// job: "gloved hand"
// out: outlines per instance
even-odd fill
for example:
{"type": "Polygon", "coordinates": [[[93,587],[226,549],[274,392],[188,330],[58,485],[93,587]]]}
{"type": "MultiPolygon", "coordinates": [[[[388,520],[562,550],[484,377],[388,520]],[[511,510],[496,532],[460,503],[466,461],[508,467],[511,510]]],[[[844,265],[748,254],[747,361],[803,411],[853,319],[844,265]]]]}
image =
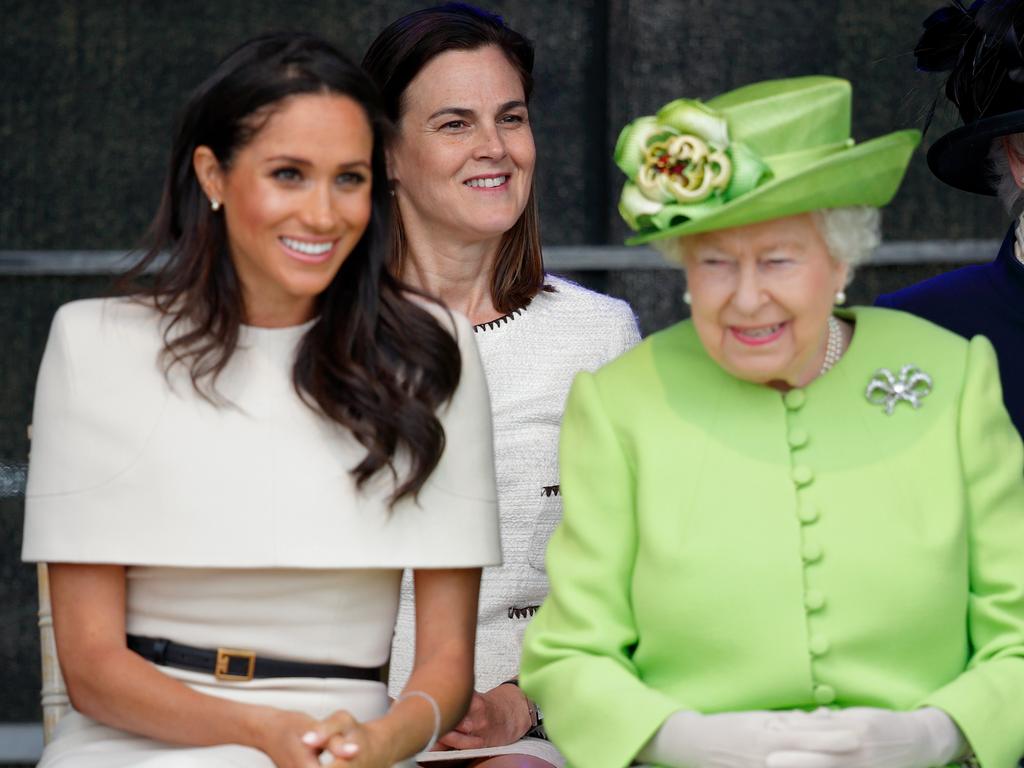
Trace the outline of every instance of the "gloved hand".
{"type": "Polygon", "coordinates": [[[837,732],[857,734],[861,743],[858,749],[841,753],[828,753],[812,749],[788,749],[774,752],[767,757],[766,768],[933,768],[947,765],[964,752],[966,745],[963,735],[949,716],[941,710],[929,707],[908,712],[900,712],[877,708],[856,707],[832,711],[820,710],[809,715],[823,723],[830,722],[837,732]]]}
{"type": "Polygon", "coordinates": [[[653,763],[674,768],[765,768],[768,755],[817,755],[841,757],[862,747],[860,740],[851,728],[839,728],[834,723],[801,711],[785,712],[757,711],[704,715],[690,711],[680,711],[669,716],[661,728],[636,757],[639,763],[653,763]]]}

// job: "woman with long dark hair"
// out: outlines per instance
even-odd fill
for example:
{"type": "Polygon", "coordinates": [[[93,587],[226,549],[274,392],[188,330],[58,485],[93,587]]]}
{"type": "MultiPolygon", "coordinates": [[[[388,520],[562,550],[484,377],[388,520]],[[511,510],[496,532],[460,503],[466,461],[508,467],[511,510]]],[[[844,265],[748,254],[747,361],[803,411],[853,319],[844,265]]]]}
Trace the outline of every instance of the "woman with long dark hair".
{"type": "MultiPolygon", "coordinates": [[[[388,154],[395,218],[390,254],[393,272],[469,317],[474,326],[491,396],[504,565],[483,572],[476,653],[476,691],[467,717],[440,740],[443,748],[475,751],[461,755],[491,767],[559,764],[562,759],[548,741],[522,741],[525,735],[544,737],[540,713],[515,685],[523,630],[549,590],[544,559],[548,538],[561,516],[557,448],[559,424],[571,380],[579,370],[595,370],[640,340],[633,313],[627,305],[544,272],[534,184],[535,151],[530,122],[534,53],[532,44],[499,17],[464,4],[452,3],[410,13],[387,26],[370,46],[362,63],[381,89],[387,113],[397,128],[388,154]]],[[[393,651],[391,688],[397,694],[413,666],[413,588],[406,580],[393,651]]]]}
{"type": "Polygon", "coordinates": [[[372,82],[333,47],[312,35],[282,34],[253,39],[230,54],[193,94],[181,117],[150,248],[132,275],[138,286],[129,298],[75,302],[58,310],[39,374],[23,557],[49,563],[58,654],[75,710],[64,717],[41,766],[318,766],[384,767],[403,762],[459,721],[470,692],[479,567],[499,559],[487,390],[468,324],[405,288],[385,269],[388,199],[382,141],[386,126],[372,82]],[[414,568],[420,605],[416,670],[392,706],[381,681],[398,606],[401,569],[414,568]]]}

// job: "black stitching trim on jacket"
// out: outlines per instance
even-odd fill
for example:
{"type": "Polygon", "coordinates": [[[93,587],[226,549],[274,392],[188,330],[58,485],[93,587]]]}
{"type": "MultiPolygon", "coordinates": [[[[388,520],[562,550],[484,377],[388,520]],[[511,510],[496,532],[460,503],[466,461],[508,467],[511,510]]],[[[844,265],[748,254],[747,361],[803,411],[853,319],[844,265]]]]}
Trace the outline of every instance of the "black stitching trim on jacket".
{"type": "Polygon", "coordinates": [[[533,605],[520,608],[516,607],[510,607],[508,610],[508,619],[520,619],[533,617],[540,607],[539,605],[533,605]]]}
{"type": "Polygon", "coordinates": [[[484,332],[488,330],[494,330],[511,321],[521,314],[522,314],[525,308],[519,308],[494,320],[474,325],[473,329],[475,333],[484,332]]]}
{"type": "Polygon", "coordinates": [[[544,486],[542,489],[542,495],[546,497],[556,496],[560,496],[560,484],[554,484],[556,485],[544,486]]]}

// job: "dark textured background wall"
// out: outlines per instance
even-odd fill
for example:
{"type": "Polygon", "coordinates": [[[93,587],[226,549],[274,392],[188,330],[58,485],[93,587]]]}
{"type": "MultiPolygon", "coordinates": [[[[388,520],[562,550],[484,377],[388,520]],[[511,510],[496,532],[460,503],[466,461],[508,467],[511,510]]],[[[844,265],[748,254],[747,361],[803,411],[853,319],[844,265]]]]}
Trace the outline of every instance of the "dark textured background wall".
{"type": "MultiPolygon", "coordinates": [[[[0,35],[0,195],[0,248],[120,248],[135,244],[154,208],[174,114],[185,96],[225,50],[246,36],[271,28],[316,29],[358,57],[381,25],[422,3],[403,1],[276,2],[269,0],[74,2],[5,0],[0,35]]],[[[935,0],[838,0],[773,3],[744,0],[726,4],[716,0],[513,0],[491,4],[537,43],[537,91],[532,113],[540,155],[538,180],[547,242],[555,245],[620,241],[624,230],[613,210],[622,179],[610,160],[610,149],[622,124],[680,95],[706,97],[763,77],[823,73],[851,78],[855,88],[855,137],[864,139],[892,129],[919,124],[937,88],[934,79],[914,73],[911,52],[921,20],[935,0]]],[[[887,216],[886,235],[897,239],[990,236],[1000,217],[997,207],[935,184],[920,157],[910,171],[905,188],[887,216]]]]}
{"type": "MultiPolygon", "coordinates": [[[[380,27],[423,2],[347,0],[292,2],[268,0],[142,0],[58,2],[51,0],[0,0],[0,249],[123,249],[136,244],[155,206],[175,110],[222,53],[245,37],[270,28],[315,29],[358,57],[380,27]]],[[[814,73],[834,74],[852,79],[855,91],[854,137],[862,140],[892,129],[920,124],[939,84],[914,72],[910,51],[933,0],[809,0],[798,2],[691,0],[510,0],[488,4],[537,43],[537,89],[531,111],[539,152],[538,178],[545,242],[555,245],[618,243],[626,234],[614,210],[622,180],[609,157],[622,124],[680,95],[707,97],[756,79],[814,73]]],[[[103,278],[0,277],[0,463],[25,461],[33,381],[52,312],[64,300],[105,291],[103,278]]],[[[38,719],[34,573],[18,563],[22,507],[18,498],[0,501],[0,721],[38,719]]],[[[954,192],[933,180],[918,153],[901,194],[884,216],[888,239],[999,238],[1006,219],[993,201],[954,192]]],[[[682,276],[664,271],[621,271],[608,274],[582,273],[575,276],[634,303],[646,333],[681,316],[682,276]]],[[[854,300],[868,301],[882,288],[908,283],[945,267],[865,268],[851,293],[854,300]]],[[[948,111],[941,110],[929,141],[952,123],[948,111]]]]}

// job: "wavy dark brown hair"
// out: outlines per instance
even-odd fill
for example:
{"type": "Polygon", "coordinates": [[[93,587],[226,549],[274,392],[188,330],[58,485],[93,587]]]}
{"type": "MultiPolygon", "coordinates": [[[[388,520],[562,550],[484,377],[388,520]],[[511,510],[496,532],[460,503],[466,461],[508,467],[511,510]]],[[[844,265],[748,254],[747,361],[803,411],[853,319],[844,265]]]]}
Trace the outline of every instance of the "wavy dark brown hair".
{"type": "MultiPolygon", "coordinates": [[[[407,88],[416,75],[435,57],[449,50],[473,51],[488,46],[498,46],[522,81],[525,101],[529,103],[533,88],[534,47],[527,38],[505,25],[501,17],[463,3],[449,3],[413,12],[396,20],[382,31],[368,48],[362,63],[381,91],[386,114],[398,126],[404,110],[403,98],[407,88]]],[[[544,271],[535,188],[532,182],[524,213],[502,238],[491,278],[491,296],[495,309],[506,314],[525,306],[544,287],[544,271]]],[[[397,203],[393,203],[394,225],[389,248],[389,263],[395,275],[401,275],[408,248],[397,203]]]]}
{"type": "Polygon", "coordinates": [[[166,371],[179,364],[187,369],[197,393],[217,403],[216,380],[234,355],[245,314],[242,292],[230,253],[224,216],[212,211],[192,166],[196,147],[209,146],[224,170],[287,99],[303,94],[336,94],[350,98],[362,106],[373,132],[372,179],[372,212],[367,230],[316,303],[317,319],[301,340],[293,370],[294,387],[308,405],[351,432],[367,452],[352,472],[360,487],[379,471],[389,469],[396,480],[391,502],[417,494],[439,461],[445,446],[445,434],[435,411],[451,397],[460,379],[461,359],[456,342],[431,313],[407,297],[411,291],[388,272],[386,255],[390,215],[384,144],[389,126],[372,81],[352,62],[326,41],[309,34],[281,33],[252,38],[228,55],[190,97],[179,118],[160,206],[149,232],[146,252],[121,283],[141,299],[151,303],[166,317],[163,358],[166,371]],[[400,451],[408,460],[408,475],[399,478],[395,460],[400,451]]]}

